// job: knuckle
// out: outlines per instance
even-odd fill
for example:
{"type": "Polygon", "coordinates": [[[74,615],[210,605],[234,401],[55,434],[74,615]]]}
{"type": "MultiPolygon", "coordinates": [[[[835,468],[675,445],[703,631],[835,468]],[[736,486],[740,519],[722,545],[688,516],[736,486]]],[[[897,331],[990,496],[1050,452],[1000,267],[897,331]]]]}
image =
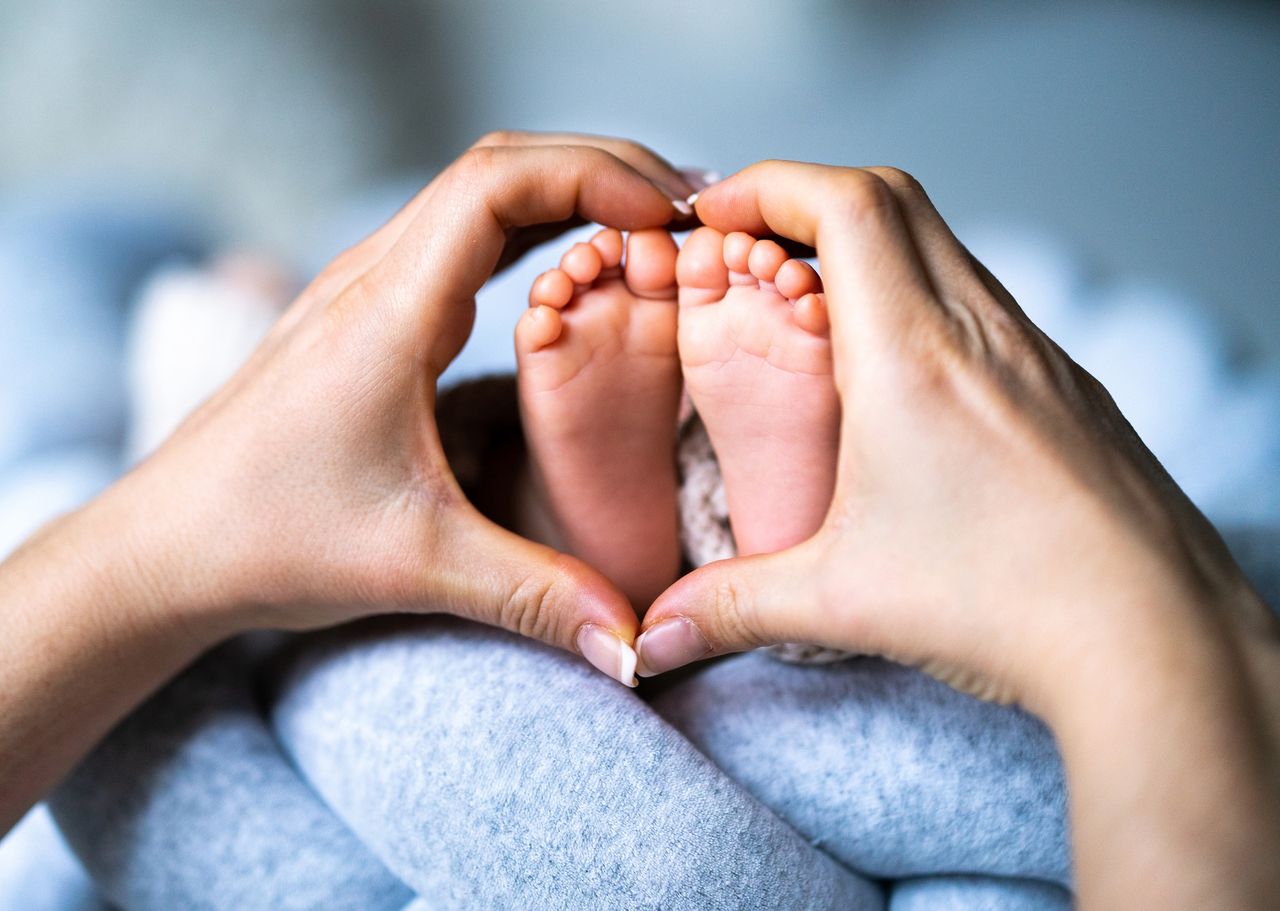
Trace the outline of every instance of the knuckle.
{"type": "Polygon", "coordinates": [[[547,641],[555,631],[555,581],[544,578],[527,577],[508,595],[501,608],[498,620],[502,627],[526,637],[547,641]]]}
{"type": "Polygon", "coordinates": [[[600,148],[610,148],[619,153],[628,153],[634,156],[652,159],[656,159],[657,155],[645,145],[629,139],[616,139],[609,137],[597,137],[593,144],[600,148]]]}
{"type": "Polygon", "coordinates": [[[918,320],[904,333],[896,359],[896,375],[894,379],[898,387],[912,396],[924,395],[929,398],[945,397],[953,391],[961,364],[961,355],[954,337],[954,331],[950,331],[933,320],[918,320]]]}
{"type": "Polygon", "coordinates": [[[1011,356],[1019,358],[1038,356],[1043,353],[1036,343],[1035,338],[1024,323],[1012,313],[1001,306],[997,305],[988,309],[984,316],[987,331],[997,349],[1010,352],[1011,356]]]}
{"type": "Polygon", "coordinates": [[[897,167],[888,166],[876,168],[875,171],[882,180],[890,187],[895,190],[920,194],[924,195],[925,191],[922,185],[913,175],[897,167]]]}
{"type": "Polygon", "coordinates": [[[772,158],[761,160],[747,166],[739,173],[750,173],[766,181],[778,178],[785,174],[787,169],[794,164],[781,159],[772,158]]]}
{"type": "Polygon", "coordinates": [[[893,193],[889,185],[877,175],[864,171],[854,171],[845,176],[840,199],[846,216],[855,221],[883,218],[895,204],[893,193]]]}
{"type": "Polygon", "coordinates": [[[1119,409],[1111,393],[1101,381],[1086,369],[1072,362],[1062,365],[1062,370],[1083,392],[1086,398],[1093,402],[1093,404],[1109,413],[1119,414],[1119,409]]]}
{"type": "Polygon", "coordinates": [[[507,130],[494,130],[484,134],[472,144],[471,148],[500,147],[518,144],[520,135],[517,131],[507,130]]]}
{"type": "Polygon", "coordinates": [[[738,646],[753,648],[768,644],[758,627],[753,600],[747,590],[736,584],[732,577],[726,574],[718,578],[710,594],[711,606],[717,621],[722,642],[728,642],[738,646]]]}
{"type": "Polygon", "coordinates": [[[464,181],[476,178],[491,171],[501,153],[499,148],[495,146],[473,146],[461,155],[455,162],[450,170],[455,177],[464,181]]]}
{"type": "Polygon", "coordinates": [[[387,295],[379,280],[367,271],[362,271],[350,277],[343,287],[326,303],[325,312],[336,319],[344,319],[349,315],[366,312],[373,307],[386,302],[387,295]]]}
{"type": "Polygon", "coordinates": [[[574,153],[591,162],[596,165],[616,159],[618,157],[609,150],[596,145],[589,144],[583,145],[569,145],[567,148],[572,149],[574,153]]]}

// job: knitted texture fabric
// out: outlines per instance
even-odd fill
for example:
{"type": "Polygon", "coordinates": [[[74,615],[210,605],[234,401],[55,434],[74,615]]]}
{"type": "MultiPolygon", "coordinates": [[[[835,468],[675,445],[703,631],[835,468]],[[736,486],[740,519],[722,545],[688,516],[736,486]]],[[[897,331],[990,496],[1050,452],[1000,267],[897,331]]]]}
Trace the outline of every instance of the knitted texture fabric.
{"type": "MultiPolygon", "coordinates": [[[[733,536],[723,481],[716,456],[704,424],[694,412],[683,422],[679,438],[677,458],[679,473],[679,506],[681,545],[687,559],[696,567],[737,556],[737,547],[733,536]]],[[[767,649],[774,658],[793,663],[827,664],[853,657],[855,653],[801,644],[783,644],[767,649]]]]}
{"type": "MultiPolygon", "coordinates": [[[[464,492],[481,511],[500,524],[504,523],[504,501],[511,500],[515,473],[509,456],[513,447],[522,448],[514,376],[502,375],[465,381],[443,392],[437,407],[437,420],[446,456],[464,492]]],[[[686,400],[682,404],[677,450],[680,541],[686,560],[695,567],[737,556],[723,480],[715,453],[705,426],[686,400]]],[[[801,644],[783,644],[767,649],[774,658],[793,663],[826,664],[852,657],[854,653],[801,644]]]]}

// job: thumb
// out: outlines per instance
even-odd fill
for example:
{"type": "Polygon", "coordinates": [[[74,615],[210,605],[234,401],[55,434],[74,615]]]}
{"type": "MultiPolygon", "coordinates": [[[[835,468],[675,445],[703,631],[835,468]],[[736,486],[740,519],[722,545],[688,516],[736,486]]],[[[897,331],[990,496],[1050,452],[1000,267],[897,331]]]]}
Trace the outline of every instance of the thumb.
{"type": "Polygon", "coordinates": [[[708,564],[677,581],[660,596],[645,616],[644,630],[636,644],[639,661],[637,672],[640,676],[654,676],[700,659],[785,642],[802,642],[826,645],[834,632],[824,620],[819,582],[819,554],[813,540],[775,554],[731,559],[708,564]]]}
{"type": "Polygon", "coordinates": [[[581,655],[600,671],[628,686],[635,686],[636,655],[633,649],[638,622],[630,602],[607,578],[584,562],[528,540],[490,522],[467,504],[460,504],[450,510],[440,542],[443,559],[433,561],[428,574],[425,602],[440,610],[520,634],[581,655]]]}

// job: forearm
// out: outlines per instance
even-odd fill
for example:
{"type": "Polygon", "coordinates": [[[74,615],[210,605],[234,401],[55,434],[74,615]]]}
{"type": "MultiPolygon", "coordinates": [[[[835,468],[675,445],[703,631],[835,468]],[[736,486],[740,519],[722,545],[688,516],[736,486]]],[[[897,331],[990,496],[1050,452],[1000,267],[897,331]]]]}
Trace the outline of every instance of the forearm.
{"type": "Polygon", "coordinates": [[[115,521],[110,493],[105,499],[49,525],[0,567],[0,834],[6,831],[84,755],[122,717],[202,651],[232,630],[220,628],[210,614],[193,612],[187,595],[164,585],[157,556],[129,525],[115,521]]]}
{"type": "MultiPolygon", "coordinates": [[[[1243,631],[1235,620],[1242,612],[1193,605],[1147,615],[1157,628],[1130,629],[1117,653],[1081,660],[1067,701],[1055,706],[1053,720],[1067,768],[1080,903],[1083,909],[1154,907],[1169,909],[1260,909],[1273,907],[1280,898],[1280,652],[1270,620],[1243,631]]],[[[1254,604],[1246,612],[1258,618],[1254,604]]]]}

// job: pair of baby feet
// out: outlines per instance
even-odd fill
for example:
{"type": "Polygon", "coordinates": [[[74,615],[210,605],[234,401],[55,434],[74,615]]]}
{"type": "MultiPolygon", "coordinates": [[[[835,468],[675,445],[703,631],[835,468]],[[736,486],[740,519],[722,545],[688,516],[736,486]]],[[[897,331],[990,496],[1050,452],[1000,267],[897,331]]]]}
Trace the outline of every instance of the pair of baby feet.
{"type": "Polygon", "coordinates": [[[818,273],[773,242],[702,227],[693,232],[679,250],[669,232],[659,229],[623,234],[608,228],[566,251],[558,267],[538,277],[515,333],[520,406],[529,455],[530,485],[539,538],[588,562],[612,579],[641,611],[678,576],[681,562],[677,508],[676,444],[682,387],[707,427],[720,464],[735,539],[741,554],[773,552],[800,542],[816,532],[829,507],[834,482],[839,418],[825,305],[818,273]]]}

